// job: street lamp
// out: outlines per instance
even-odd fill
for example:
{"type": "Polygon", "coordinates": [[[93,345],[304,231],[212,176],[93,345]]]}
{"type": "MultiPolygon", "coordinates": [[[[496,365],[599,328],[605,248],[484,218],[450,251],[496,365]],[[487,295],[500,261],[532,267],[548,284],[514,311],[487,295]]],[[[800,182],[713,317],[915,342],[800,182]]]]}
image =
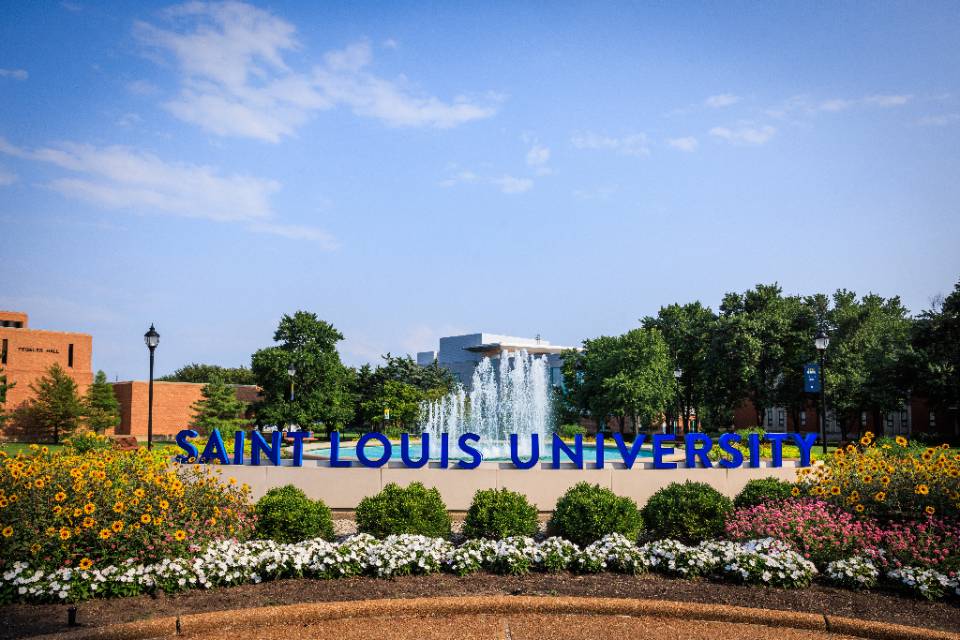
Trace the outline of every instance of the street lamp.
{"type": "Polygon", "coordinates": [[[297,371],[296,370],[295,365],[291,363],[288,366],[287,372],[290,378],[290,402],[294,402],[294,377],[297,371]]]}
{"type": "MultiPolygon", "coordinates": [[[[680,420],[680,414],[683,413],[683,406],[681,397],[680,380],[683,374],[683,370],[679,366],[674,369],[673,375],[676,381],[677,389],[678,407],[677,426],[679,426],[680,420]]],[[[676,433],[676,426],[674,429],[674,433],[676,433]]]]}
{"type": "Polygon", "coordinates": [[[155,329],[152,323],[150,328],[144,335],[144,341],[149,350],[150,357],[149,366],[148,416],[147,444],[148,449],[152,449],[152,420],[153,398],[154,366],[154,352],[159,343],[160,334],[155,329]]]}
{"type": "Polygon", "coordinates": [[[820,382],[820,401],[822,450],[823,454],[827,454],[826,418],[825,383],[825,353],[830,343],[830,339],[827,333],[821,328],[815,338],[815,346],[819,354],[820,382]]]}

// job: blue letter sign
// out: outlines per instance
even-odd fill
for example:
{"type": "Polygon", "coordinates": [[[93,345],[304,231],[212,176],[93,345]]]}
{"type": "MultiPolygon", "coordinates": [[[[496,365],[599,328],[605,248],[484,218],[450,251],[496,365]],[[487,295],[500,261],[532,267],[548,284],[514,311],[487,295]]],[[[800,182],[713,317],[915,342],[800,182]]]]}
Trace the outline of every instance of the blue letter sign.
{"type": "Polygon", "coordinates": [[[804,391],[808,393],[817,393],[821,391],[820,382],[820,370],[819,365],[815,363],[804,365],[804,391]]]}

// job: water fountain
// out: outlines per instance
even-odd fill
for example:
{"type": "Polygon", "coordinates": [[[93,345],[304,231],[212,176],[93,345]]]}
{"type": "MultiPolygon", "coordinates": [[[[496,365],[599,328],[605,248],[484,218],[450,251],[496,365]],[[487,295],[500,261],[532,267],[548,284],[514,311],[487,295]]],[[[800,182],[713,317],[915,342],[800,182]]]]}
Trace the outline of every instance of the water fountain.
{"type": "Polygon", "coordinates": [[[510,454],[508,437],[512,434],[518,434],[518,452],[527,457],[530,452],[531,434],[538,434],[541,442],[547,442],[551,431],[551,403],[547,359],[543,356],[534,356],[521,349],[517,352],[502,351],[497,361],[484,357],[474,371],[469,393],[461,386],[439,400],[423,404],[421,431],[429,435],[431,458],[439,457],[440,434],[447,433],[452,443],[463,433],[474,433],[481,436],[479,448],[484,459],[508,458],[510,454]]]}

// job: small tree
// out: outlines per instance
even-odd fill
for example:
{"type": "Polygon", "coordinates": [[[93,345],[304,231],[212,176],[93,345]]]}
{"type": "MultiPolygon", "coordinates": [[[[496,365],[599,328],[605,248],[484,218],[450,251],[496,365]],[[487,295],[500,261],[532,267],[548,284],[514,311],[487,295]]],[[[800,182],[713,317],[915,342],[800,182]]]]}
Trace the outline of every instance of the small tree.
{"type": "Polygon", "coordinates": [[[30,409],[40,428],[52,433],[53,443],[58,443],[60,435],[74,432],[84,414],[84,406],[77,392],[77,385],[59,364],[53,364],[45,375],[29,386],[36,396],[31,404],[30,409]]]}
{"type": "Polygon", "coordinates": [[[244,422],[242,416],[245,406],[243,402],[237,399],[235,389],[218,377],[211,382],[205,385],[201,391],[203,398],[195,403],[192,408],[195,413],[191,426],[204,435],[211,433],[213,429],[217,429],[222,434],[230,434],[240,428],[244,422]]]}
{"type": "Polygon", "coordinates": [[[0,429],[3,428],[9,416],[6,413],[5,408],[7,392],[15,386],[15,383],[8,383],[6,375],[2,373],[2,369],[0,369],[0,429]]]}
{"type": "Polygon", "coordinates": [[[112,387],[107,381],[106,374],[102,371],[98,371],[93,382],[87,391],[83,401],[85,414],[85,422],[88,428],[97,433],[101,433],[106,430],[117,427],[120,422],[120,411],[119,404],[112,387]]]}

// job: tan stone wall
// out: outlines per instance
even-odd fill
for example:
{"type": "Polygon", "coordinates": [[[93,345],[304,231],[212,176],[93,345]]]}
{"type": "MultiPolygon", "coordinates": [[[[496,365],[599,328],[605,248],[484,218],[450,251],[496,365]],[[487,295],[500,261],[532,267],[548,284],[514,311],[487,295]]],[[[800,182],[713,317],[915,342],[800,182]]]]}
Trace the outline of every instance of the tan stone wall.
{"type": "Polygon", "coordinates": [[[558,498],[576,482],[587,481],[612,489],[615,493],[632,498],[642,507],[656,490],[671,483],[689,480],[705,482],[732,499],[750,479],[772,477],[790,481],[796,479],[796,462],[784,462],[785,467],[775,468],[769,467],[728,469],[680,468],[673,470],[653,470],[650,463],[637,464],[633,469],[626,469],[621,465],[609,465],[603,469],[590,468],[581,470],[569,465],[565,468],[553,469],[546,465],[528,470],[518,470],[510,464],[482,463],[477,469],[437,468],[409,469],[400,464],[393,464],[377,469],[359,467],[331,468],[326,461],[304,460],[304,467],[262,465],[258,466],[211,466],[225,479],[232,477],[251,486],[254,501],[271,488],[289,484],[297,485],[311,498],[320,498],[330,507],[336,509],[354,509],[362,498],[378,493],[389,482],[405,485],[418,480],[428,487],[437,487],[449,510],[467,511],[476,490],[491,488],[507,488],[525,494],[542,513],[552,511],[558,498]]]}

